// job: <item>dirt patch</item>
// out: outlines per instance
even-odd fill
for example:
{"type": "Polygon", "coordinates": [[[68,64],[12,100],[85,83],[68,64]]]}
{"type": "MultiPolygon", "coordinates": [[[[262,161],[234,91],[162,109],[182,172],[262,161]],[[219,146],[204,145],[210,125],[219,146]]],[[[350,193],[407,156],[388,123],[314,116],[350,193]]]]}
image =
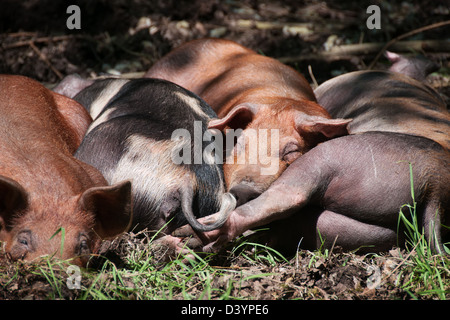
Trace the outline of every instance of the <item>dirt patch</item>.
{"type": "MultiPolygon", "coordinates": [[[[408,300],[413,297],[401,287],[408,269],[400,266],[406,254],[398,249],[394,249],[383,255],[370,255],[362,256],[335,248],[332,253],[323,254],[302,250],[294,257],[285,261],[272,261],[259,249],[248,246],[241,250],[235,251],[227,251],[212,257],[208,262],[212,270],[209,286],[215,290],[209,295],[210,299],[223,298],[223,292],[227,292],[230,298],[268,300],[383,300],[389,299],[408,300]]],[[[67,264],[51,264],[46,260],[33,263],[9,262],[4,254],[0,258],[0,299],[21,299],[30,300],[62,299],[71,300],[83,298],[84,290],[71,290],[65,283],[70,276],[67,272],[67,264]]],[[[90,263],[89,277],[83,276],[80,285],[84,288],[89,288],[97,282],[99,277],[112,283],[115,276],[111,273],[97,274],[104,265],[105,258],[114,263],[115,268],[125,270],[130,267],[128,260],[131,254],[146,255],[154,255],[152,262],[155,266],[154,273],[165,272],[166,263],[161,257],[161,252],[157,253],[147,245],[145,240],[132,234],[127,234],[116,240],[106,242],[101,252],[103,257],[90,263]]],[[[186,285],[191,287],[188,294],[195,299],[204,296],[206,288],[202,284],[206,280],[194,272],[186,285]]],[[[137,286],[130,280],[133,276],[123,275],[120,280],[129,291],[137,286]]],[[[171,299],[186,299],[182,291],[174,293],[171,299]]],[[[133,299],[134,294],[129,292],[119,296],[123,299],[133,299]]],[[[103,291],[123,290],[111,286],[102,287],[103,291]]],[[[170,270],[175,273],[180,270],[170,270]]]]}
{"type": "MultiPolygon", "coordinates": [[[[273,1],[265,3],[249,0],[236,2],[210,1],[101,1],[77,1],[81,11],[81,30],[68,30],[65,23],[69,16],[66,12],[67,4],[63,1],[56,3],[49,0],[33,0],[21,1],[5,0],[0,15],[0,72],[23,74],[47,83],[56,83],[61,76],[76,72],[86,77],[112,71],[122,73],[146,71],[156,60],[176,46],[191,39],[211,36],[231,39],[266,55],[277,58],[288,58],[289,63],[309,78],[308,65],[319,83],[339,73],[365,68],[373,59],[377,52],[359,52],[355,54],[330,57],[326,59],[315,57],[316,53],[340,45],[363,42],[383,43],[397,36],[422,26],[444,20],[448,15],[448,8],[440,1],[414,1],[389,4],[382,2],[381,30],[368,30],[366,26],[367,15],[366,10],[374,1],[361,1],[357,3],[332,1],[328,2],[310,1],[300,4],[296,1],[273,1]]],[[[417,35],[407,40],[442,40],[447,36],[446,28],[437,28],[417,35]]],[[[449,52],[440,52],[435,48],[426,52],[428,56],[447,68],[449,52]]],[[[385,67],[386,60],[381,59],[379,67],[385,67]]]]}
{"type": "MultiPolygon", "coordinates": [[[[262,260],[263,255],[258,253],[260,261],[248,258],[255,254],[254,249],[246,248],[237,254],[229,252],[225,255],[214,256],[209,262],[213,269],[210,286],[215,291],[210,295],[210,299],[219,299],[224,291],[229,292],[229,296],[242,299],[277,300],[286,300],[297,299],[308,300],[313,299],[328,300],[409,299],[410,297],[405,291],[385,282],[380,286],[370,279],[378,280],[387,272],[386,261],[394,259],[391,255],[376,258],[359,256],[354,254],[343,252],[337,248],[333,253],[326,257],[307,251],[302,251],[290,261],[268,263],[262,260]]],[[[70,276],[67,272],[68,264],[50,263],[45,259],[34,263],[10,262],[5,255],[0,254],[0,300],[36,300],[59,299],[73,300],[82,298],[84,291],[70,289],[65,282],[70,276]]],[[[132,235],[128,234],[113,242],[107,242],[102,253],[118,268],[128,268],[126,261],[131,253],[130,249],[139,252],[138,247],[146,248],[141,238],[137,239],[132,235]]],[[[105,261],[103,257],[91,265],[92,278],[83,276],[80,285],[84,288],[90,288],[97,280],[97,274],[105,261]]],[[[194,273],[188,282],[194,284],[188,293],[192,297],[202,297],[206,288],[194,285],[205,281],[194,273]]],[[[156,257],[153,261],[156,266],[155,272],[163,270],[166,263],[156,257]]],[[[113,273],[107,273],[99,276],[112,281],[113,273]]],[[[171,299],[185,299],[181,292],[174,295],[171,299]]],[[[134,295],[130,293],[121,297],[125,299],[132,299],[134,295]]],[[[118,289],[105,287],[101,290],[109,291],[118,289]]],[[[128,286],[134,288],[134,284],[130,280],[128,286]]],[[[122,276],[121,281],[127,278],[122,276]]]]}
{"type": "MultiPolygon", "coordinates": [[[[0,300],[97,299],[90,291],[97,290],[102,298],[119,299],[164,299],[183,300],[188,299],[303,300],[387,300],[438,299],[438,295],[432,292],[433,284],[411,281],[416,277],[411,257],[418,254],[395,248],[385,253],[360,255],[350,252],[346,252],[337,246],[330,251],[317,251],[299,250],[295,256],[286,258],[269,248],[251,243],[243,244],[244,238],[232,244],[220,253],[207,257],[205,266],[197,262],[192,266],[192,270],[179,260],[175,262],[164,260],[165,249],[150,242],[151,235],[142,232],[138,234],[128,233],[112,241],[104,241],[98,256],[92,258],[87,269],[81,271],[79,286],[75,288],[69,286],[68,281],[74,282],[68,268],[70,264],[45,258],[31,263],[9,261],[5,253],[0,253],[0,300]],[[168,289],[165,282],[177,282],[177,289],[168,289]],[[178,273],[184,277],[166,280],[166,278],[178,273]],[[149,295],[142,297],[142,292],[155,291],[149,295]],[[170,294],[164,295],[164,291],[170,290],[170,294]]],[[[435,257],[436,261],[441,259],[446,269],[440,273],[441,282],[448,283],[450,261],[443,257],[435,257]]],[[[444,298],[449,293],[443,292],[444,298]]]]}
{"type": "MultiPolygon", "coordinates": [[[[449,10],[445,1],[413,1],[389,3],[385,1],[360,1],[356,2],[334,1],[273,1],[266,3],[251,0],[239,1],[200,0],[130,1],[83,0],[77,2],[81,10],[81,30],[68,30],[66,26],[68,3],[63,1],[41,0],[3,0],[0,15],[0,72],[25,75],[49,85],[56,83],[65,75],[77,73],[87,78],[107,73],[131,75],[144,72],[160,57],[185,41],[203,37],[221,37],[234,40],[261,53],[284,61],[298,70],[312,83],[311,73],[319,83],[339,74],[366,68],[378,52],[372,51],[324,57],[317,54],[345,44],[370,43],[383,43],[419,27],[448,19],[449,10]],[[381,7],[381,30],[367,30],[367,7],[375,3],[381,7]]],[[[363,256],[334,248],[332,253],[322,254],[301,250],[288,261],[249,260],[248,256],[254,254],[254,249],[246,249],[239,254],[228,251],[211,259],[210,264],[221,270],[229,270],[212,279],[212,286],[229,292],[230,296],[255,299],[411,299],[414,289],[400,289],[402,281],[407,281],[407,264],[400,266],[406,254],[396,250],[380,255],[363,256]]],[[[67,277],[65,266],[53,271],[55,278],[47,277],[49,265],[46,261],[36,264],[10,263],[5,254],[0,253],[0,299],[79,299],[83,293],[54,283],[53,278],[63,282],[67,277]]],[[[113,242],[106,243],[102,253],[115,263],[117,268],[127,268],[127,257],[131,251],[146,250],[145,239],[129,234],[113,242]]],[[[442,66],[440,72],[431,76],[427,81],[447,99],[450,95],[450,84],[447,75],[450,67],[448,50],[424,49],[427,56],[442,66]]],[[[448,39],[449,27],[422,32],[407,39],[419,41],[448,39]]],[[[383,69],[387,68],[387,61],[381,57],[375,67],[383,69]]],[[[89,287],[92,280],[83,278],[85,287],[89,287]]],[[[155,265],[165,266],[162,260],[155,259],[155,265]]],[[[197,290],[194,285],[190,294],[195,295],[197,290]]]]}

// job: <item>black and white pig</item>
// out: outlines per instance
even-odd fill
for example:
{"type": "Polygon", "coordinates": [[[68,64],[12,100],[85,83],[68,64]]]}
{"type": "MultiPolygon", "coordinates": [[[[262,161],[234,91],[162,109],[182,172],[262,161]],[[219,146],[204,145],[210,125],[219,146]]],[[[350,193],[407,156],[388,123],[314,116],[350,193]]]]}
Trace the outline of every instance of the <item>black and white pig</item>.
{"type": "Polygon", "coordinates": [[[154,79],[117,79],[85,80],[75,76],[68,76],[54,90],[73,97],[88,110],[94,120],[75,155],[79,159],[99,169],[110,184],[126,179],[131,180],[133,187],[133,226],[135,231],[146,229],[157,231],[168,232],[188,222],[194,229],[201,231],[212,230],[222,225],[237,203],[231,194],[225,192],[222,166],[206,148],[212,143],[202,139],[210,119],[215,118],[216,114],[206,103],[193,93],[171,82],[154,79]],[[220,211],[221,218],[209,225],[199,224],[195,217],[203,217],[220,211]],[[202,161],[195,161],[199,154],[203,155],[202,161]]]}

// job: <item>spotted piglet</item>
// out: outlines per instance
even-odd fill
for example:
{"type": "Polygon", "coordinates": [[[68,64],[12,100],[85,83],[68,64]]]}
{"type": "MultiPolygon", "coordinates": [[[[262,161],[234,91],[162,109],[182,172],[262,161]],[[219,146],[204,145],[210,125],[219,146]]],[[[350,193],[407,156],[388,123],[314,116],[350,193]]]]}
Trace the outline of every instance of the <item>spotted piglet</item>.
{"type": "Polygon", "coordinates": [[[93,82],[73,77],[64,80],[63,85],[55,90],[66,90],[69,83],[74,88],[81,88],[88,85],[78,93],[64,92],[86,107],[94,120],[76,154],[79,159],[90,164],[99,169],[110,183],[127,179],[132,180],[134,201],[133,226],[136,231],[144,229],[168,232],[188,222],[195,229],[201,231],[213,230],[223,224],[228,214],[235,208],[235,199],[231,194],[225,193],[222,165],[215,162],[214,143],[211,134],[208,139],[207,127],[209,120],[216,117],[214,111],[202,100],[194,94],[168,81],[153,79],[104,79],[93,82]],[[216,222],[209,225],[201,225],[195,218],[212,214],[220,211],[220,217],[216,222]]]}

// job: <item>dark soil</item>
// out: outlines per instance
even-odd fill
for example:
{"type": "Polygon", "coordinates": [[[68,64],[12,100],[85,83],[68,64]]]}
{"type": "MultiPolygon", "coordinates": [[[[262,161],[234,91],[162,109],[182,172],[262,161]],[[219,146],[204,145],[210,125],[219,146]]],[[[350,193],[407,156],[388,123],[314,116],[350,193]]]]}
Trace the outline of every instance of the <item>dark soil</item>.
{"type": "MultiPolygon", "coordinates": [[[[218,270],[219,275],[211,279],[211,287],[216,289],[210,298],[217,299],[224,292],[229,290],[229,296],[241,299],[276,300],[290,300],[294,299],[309,300],[409,300],[413,297],[400,287],[408,280],[408,268],[402,267],[406,254],[403,250],[395,249],[380,255],[360,255],[343,251],[337,247],[331,252],[313,252],[302,250],[288,261],[269,261],[266,251],[249,246],[237,251],[225,250],[209,259],[209,264],[218,270]]],[[[50,266],[47,260],[30,263],[9,261],[3,252],[0,256],[0,300],[36,300],[59,299],[73,300],[80,299],[83,295],[82,290],[71,290],[64,283],[68,277],[67,265],[57,263],[50,266]]],[[[124,235],[113,241],[106,241],[101,253],[103,257],[91,262],[90,266],[94,276],[90,278],[83,276],[81,286],[88,289],[96,280],[95,272],[102,266],[106,258],[114,263],[117,268],[127,268],[126,262],[131,250],[148,250],[148,245],[142,238],[131,233],[124,235]]],[[[158,271],[163,269],[166,263],[155,248],[151,254],[158,271]]],[[[204,288],[194,286],[188,293],[193,296],[201,296],[204,288]]],[[[194,275],[190,281],[192,283],[203,283],[202,279],[194,275]]],[[[173,299],[184,299],[181,293],[173,299]]],[[[123,295],[128,299],[133,295],[123,295]]],[[[431,296],[423,296],[424,300],[431,296]]],[[[104,290],[116,290],[113,288],[104,290]]]]}
{"type": "MultiPolygon", "coordinates": [[[[55,83],[65,74],[78,73],[83,76],[94,76],[113,70],[124,73],[145,71],[160,57],[183,42],[196,38],[215,36],[234,40],[268,56],[277,58],[294,57],[300,58],[290,64],[310,79],[308,69],[309,64],[316,79],[320,83],[340,73],[364,68],[371,63],[377,52],[324,59],[314,57],[314,53],[339,44],[353,44],[361,42],[374,42],[383,43],[412,30],[447,19],[449,7],[445,0],[431,1],[385,2],[368,0],[355,2],[337,1],[270,1],[266,3],[251,0],[239,1],[200,0],[130,1],[119,0],[73,1],[29,0],[23,1],[3,0],[0,15],[0,72],[26,75],[46,83],[55,83]],[[70,15],[66,13],[67,5],[77,3],[81,10],[81,30],[68,30],[65,22],[70,15]],[[381,30],[368,30],[366,24],[368,16],[366,9],[370,4],[379,4],[381,9],[381,30]],[[302,33],[291,26],[300,23],[310,23],[310,32],[302,33]],[[259,27],[254,23],[245,26],[244,21],[263,22],[269,23],[259,27]],[[34,47],[29,45],[29,41],[33,41],[34,47]]],[[[448,35],[449,26],[420,33],[405,40],[444,40],[448,35]]],[[[425,54],[445,68],[449,67],[449,53],[427,50],[425,54]]],[[[386,59],[381,59],[377,67],[386,68],[386,59]]]]}
{"type": "MultiPolygon", "coordinates": [[[[68,2],[49,0],[2,0],[0,15],[0,73],[25,75],[51,86],[68,74],[77,73],[87,78],[109,73],[131,76],[139,76],[164,54],[185,41],[203,37],[220,37],[234,40],[261,53],[285,61],[298,70],[312,83],[309,66],[318,84],[341,73],[367,68],[378,52],[361,52],[357,54],[324,58],[316,54],[336,45],[377,42],[384,43],[414,29],[448,19],[449,9],[447,0],[381,1],[374,0],[354,1],[285,0],[264,2],[252,0],[237,1],[201,0],[131,0],[85,0],[68,2]],[[67,15],[66,10],[69,4],[78,4],[81,9],[81,30],[69,30],[66,26],[67,15]],[[381,30],[369,30],[366,25],[368,5],[377,4],[381,9],[381,30]],[[305,33],[295,29],[294,23],[310,23],[310,32],[305,33]],[[258,26],[256,22],[268,22],[258,26]]],[[[265,299],[410,299],[411,295],[393,284],[401,269],[394,270],[401,260],[397,249],[378,256],[362,256],[335,248],[329,256],[313,257],[314,253],[302,250],[291,260],[291,264],[278,263],[275,267],[269,264],[252,264],[241,256],[219,256],[214,263],[251,274],[270,273],[275,275],[249,280],[233,290],[232,295],[265,299]],[[367,288],[376,269],[388,280],[381,286],[373,289],[367,288]]],[[[4,254],[0,254],[0,273],[6,276],[0,278],[0,299],[51,299],[55,297],[54,288],[48,280],[34,269],[38,266],[19,263],[11,264],[4,254]]],[[[450,95],[449,72],[449,53],[438,49],[419,51],[441,66],[441,70],[427,79],[447,100],[450,95]]],[[[449,40],[449,26],[419,33],[404,40],[449,40]]],[[[122,240],[117,240],[109,253],[118,264],[127,252],[122,240]]],[[[78,299],[80,293],[74,289],[60,293],[65,299],[78,299]]],[[[387,69],[388,65],[386,59],[381,56],[375,68],[387,69]]],[[[216,278],[215,287],[225,286],[227,279],[216,278]]]]}

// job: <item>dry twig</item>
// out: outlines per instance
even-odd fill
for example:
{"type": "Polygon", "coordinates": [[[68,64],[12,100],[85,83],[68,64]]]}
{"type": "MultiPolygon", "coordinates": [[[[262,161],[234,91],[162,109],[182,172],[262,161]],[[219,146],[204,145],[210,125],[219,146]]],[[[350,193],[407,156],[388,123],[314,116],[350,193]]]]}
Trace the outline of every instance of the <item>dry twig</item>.
{"type": "MultiPolygon", "coordinates": [[[[282,63],[290,63],[308,60],[317,60],[332,61],[346,59],[356,56],[370,55],[376,52],[384,52],[385,43],[362,43],[360,44],[353,44],[337,46],[328,51],[320,51],[316,53],[301,55],[303,56],[291,56],[278,58],[282,63]]],[[[428,52],[443,52],[450,53],[450,41],[433,40],[415,41],[400,41],[392,44],[390,49],[395,52],[408,52],[412,51],[421,52],[423,51],[428,52]]]]}
{"type": "Polygon", "coordinates": [[[441,27],[448,25],[450,25],[450,20],[446,20],[448,21],[444,21],[419,28],[406,33],[395,38],[386,43],[384,47],[380,50],[374,59],[371,63],[368,68],[369,70],[373,68],[376,63],[383,53],[392,45],[400,40],[411,36],[425,31],[441,27]]]}
{"type": "MultiPolygon", "coordinates": [[[[29,40],[23,40],[15,42],[11,44],[2,45],[2,48],[6,50],[9,49],[17,48],[22,46],[26,46],[30,44],[30,42],[37,43],[55,42],[67,40],[78,37],[77,35],[65,35],[61,36],[43,37],[42,37],[29,40]]],[[[19,35],[15,35],[18,36],[22,36],[25,34],[21,34],[19,35]]],[[[32,33],[28,34],[26,35],[35,35],[32,33]]]]}
{"type": "Polygon", "coordinates": [[[33,42],[34,41],[29,41],[29,45],[42,61],[47,64],[48,67],[57,75],[60,80],[61,78],[62,80],[63,76],[51,63],[47,58],[36,46],[33,42]]]}

